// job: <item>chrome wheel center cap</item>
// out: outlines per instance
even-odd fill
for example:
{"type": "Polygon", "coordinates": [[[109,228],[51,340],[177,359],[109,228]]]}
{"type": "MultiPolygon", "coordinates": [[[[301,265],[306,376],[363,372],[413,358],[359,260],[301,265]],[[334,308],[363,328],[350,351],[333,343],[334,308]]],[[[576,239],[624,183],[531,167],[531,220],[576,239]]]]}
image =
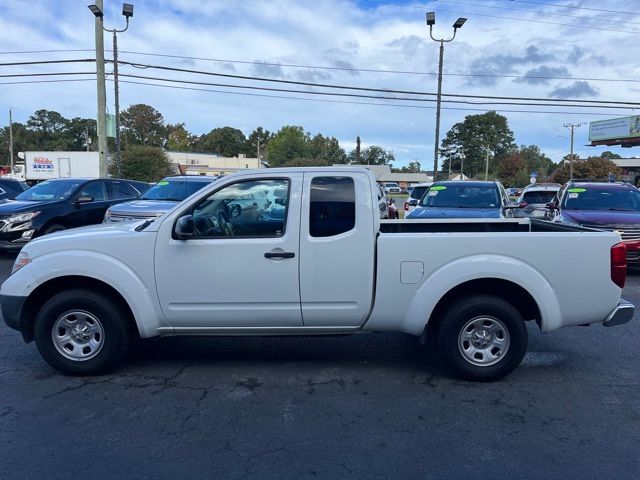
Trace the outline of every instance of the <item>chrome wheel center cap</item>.
{"type": "Polygon", "coordinates": [[[487,330],[481,329],[483,330],[478,330],[474,331],[472,337],[472,341],[473,345],[477,348],[485,348],[492,343],[493,339],[491,334],[487,330]]]}
{"type": "Polygon", "coordinates": [[[89,326],[85,323],[80,323],[72,327],[71,334],[72,338],[78,342],[88,342],[91,337],[91,331],[89,326]]]}

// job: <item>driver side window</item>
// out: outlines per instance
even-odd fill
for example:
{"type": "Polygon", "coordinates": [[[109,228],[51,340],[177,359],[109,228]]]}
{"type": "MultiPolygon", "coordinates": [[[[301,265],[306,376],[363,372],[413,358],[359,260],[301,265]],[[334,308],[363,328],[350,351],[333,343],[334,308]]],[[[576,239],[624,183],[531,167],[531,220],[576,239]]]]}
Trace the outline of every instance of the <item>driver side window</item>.
{"type": "Polygon", "coordinates": [[[266,179],[239,182],[226,186],[212,194],[197,205],[193,210],[194,238],[259,237],[282,237],[285,232],[289,191],[289,179],[266,179]]]}

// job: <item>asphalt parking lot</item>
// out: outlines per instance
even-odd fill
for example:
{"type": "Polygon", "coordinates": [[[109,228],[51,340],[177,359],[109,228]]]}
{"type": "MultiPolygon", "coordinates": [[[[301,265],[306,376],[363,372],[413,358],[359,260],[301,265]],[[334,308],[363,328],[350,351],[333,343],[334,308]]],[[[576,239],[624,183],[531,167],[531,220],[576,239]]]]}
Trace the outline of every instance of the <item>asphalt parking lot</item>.
{"type": "MultiPolygon", "coordinates": [[[[452,380],[431,363],[412,336],[384,334],[323,338],[166,338],[139,343],[125,366],[110,376],[86,378],[63,377],[49,368],[40,357],[33,343],[25,345],[18,334],[0,322],[0,479],[136,478],[296,478],[492,478],[496,479],[565,478],[636,478],[640,469],[640,323],[637,314],[631,324],[609,329],[599,326],[569,328],[543,336],[531,325],[529,351],[522,366],[504,381],[490,384],[474,384],[452,380]]],[[[640,274],[630,275],[624,297],[640,305],[640,274]]],[[[13,257],[0,256],[0,281],[8,275],[13,257]]]]}

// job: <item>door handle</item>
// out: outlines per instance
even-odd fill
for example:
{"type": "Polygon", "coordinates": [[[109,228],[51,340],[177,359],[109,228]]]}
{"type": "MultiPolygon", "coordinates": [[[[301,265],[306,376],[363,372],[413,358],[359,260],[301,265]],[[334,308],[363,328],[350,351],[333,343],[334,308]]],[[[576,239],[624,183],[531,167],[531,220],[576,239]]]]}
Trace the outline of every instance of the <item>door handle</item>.
{"type": "Polygon", "coordinates": [[[294,252],[266,252],[264,255],[265,258],[270,259],[287,259],[296,257],[294,252]]]}

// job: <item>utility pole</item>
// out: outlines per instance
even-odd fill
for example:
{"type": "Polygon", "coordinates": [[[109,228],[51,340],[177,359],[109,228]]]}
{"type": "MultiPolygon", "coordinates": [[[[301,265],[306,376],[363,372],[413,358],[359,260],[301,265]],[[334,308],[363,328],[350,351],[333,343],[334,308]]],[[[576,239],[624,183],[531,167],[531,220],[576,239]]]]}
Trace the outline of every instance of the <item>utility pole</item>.
{"type": "Polygon", "coordinates": [[[437,176],[439,153],[439,138],[441,107],[442,85],[444,50],[444,43],[452,42],[456,36],[457,30],[463,26],[467,19],[462,17],[457,19],[453,25],[454,31],[453,36],[449,39],[442,38],[438,39],[434,38],[433,33],[433,25],[435,25],[435,12],[428,12],[426,15],[426,22],[429,27],[430,38],[435,41],[440,43],[439,52],[438,83],[436,105],[435,141],[434,148],[434,163],[433,178],[436,182],[437,176]]]}
{"type": "Polygon", "coordinates": [[[486,155],[485,170],[485,181],[489,180],[488,179],[489,163],[489,155],[490,151],[488,145],[487,147],[486,155]]]}
{"type": "MultiPolygon", "coordinates": [[[[116,168],[120,176],[121,172],[121,155],[120,132],[119,109],[119,88],[117,38],[117,33],[121,33],[127,30],[129,26],[129,20],[133,15],[134,8],[132,4],[123,3],[122,15],[126,17],[126,25],[124,29],[108,29],[103,26],[103,0],[97,0],[95,4],[87,6],[96,17],[96,62],[100,57],[100,63],[102,64],[101,73],[99,63],[97,63],[98,81],[99,120],[100,118],[100,104],[102,104],[103,112],[104,137],[105,151],[106,153],[106,103],[104,63],[104,42],[102,30],[112,33],[113,37],[114,90],[115,116],[116,168]],[[104,101],[100,102],[100,90],[101,88],[104,96],[104,101]],[[98,51],[99,46],[101,52],[99,56],[98,51]]],[[[100,145],[100,119],[98,123],[99,150],[102,152],[102,148],[100,145]]],[[[104,172],[104,176],[106,176],[106,155],[105,153],[104,172]]],[[[101,178],[102,176],[102,161],[101,163],[101,178]]]]}
{"type": "Polygon", "coordinates": [[[261,168],[261,152],[260,148],[261,144],[260,138],[258,138],[257,141],[257,150],[258,164],[258,168],[261,168]]]}
{"type": "Polygon", "coordinates": [[[10,169],[10,173],[13,173],[14,164],[13,145],[13,140],[12,117],[12,110],[10,107],[9,112],[9,157],[10,169]]]}
{"type": "Polygon", "coordinates": [[[461,157],[461,167],[460,176],[460,180],[464,180],[464,172],[463,174],[464,168],[464,164],[465,154],[466,153],[462,152],[461,157]]]}
{"type": "Polygon", "coordinates": [[[85,135],[86,151],[88,152],[90,151],[89,144],[90,144],[89,140],[89,130],[87,125],[85,128],[85,135]]]}
{"type": "Polygon", "coordinates": [[[356,164],[360,164],[361,160],[361,141],[359,135],[357,135],[356,141],[355,158],[355,162],[356,164]]]}
{"type": "Polygon", "coordinates": [[[574,149],[574,133],[576,128],[580,127],[583,123],[573,124],[569,123],[564,125],[564,127],[569,129],[571,134],[570,135],[570,181],[573,180],[573,171],[574,149]]]}
{"type": "Polygon", "coordinates": [[[95,17],[95,38],[96,60],[97,84],[97,129],[99,160],[99,175],[102,179],[107,176],[107,163],[106,159],[108,146],[107,141],[106,118],[106,96],[105,73],[103,23],[103,16],[102,12],[103,6],[103,0],[96,0],[95,6],[100,13],[99,15],[93,10],[95,17]]]}

